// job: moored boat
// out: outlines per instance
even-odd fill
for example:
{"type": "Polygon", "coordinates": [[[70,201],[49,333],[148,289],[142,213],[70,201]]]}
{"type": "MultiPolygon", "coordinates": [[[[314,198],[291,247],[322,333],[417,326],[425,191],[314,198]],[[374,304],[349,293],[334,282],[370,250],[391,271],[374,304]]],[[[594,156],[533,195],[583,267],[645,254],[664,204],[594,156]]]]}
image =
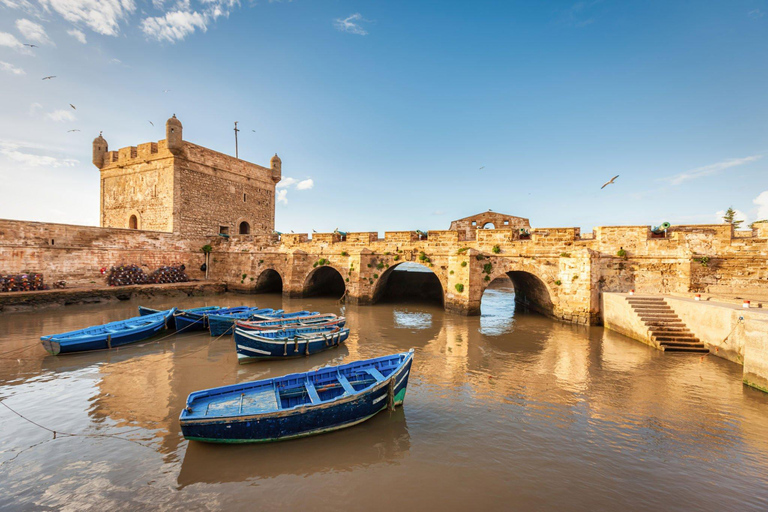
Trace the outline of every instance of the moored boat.
{"type": "Polygon", "coordinates": [[[261,359],[284,358],[305,356],[336,347],[347,340],[350,332],[348,328],[332,327],[307,327],[266,331],[255,331],[242,329],[235,327],[234,337],[239,364],[246,363],[261,359]]]}
{"type": "Polygon", "coordinates": [[[184,330],[186,331],[207,330],[209,326],[208,323],[208,315],[227,308],[216,306],[208,306],[196,308],[180,310],[175,313],[176,330],[180,331],[184,330]]]}
{"type": "Polygon", "coordinates": [[[328,314],[319,314],[301,317],[279,318],[273,320],[241,321],[237,321],[237,327],[248,330],[272,330],[279,329],[298,328],[307,326],[324,327],[344,327],[346,319],[347,318],[330,313],[328,314]]]}
{"type": "Polygon", "coordinates": [[[55,355],[94,350],[109,349],[136,342],[145,340],[166,329],[176,309],[172,309],[152,314],[90,327],[65,333],[41,336],[43,346],[50,354],[55,355]]]}
{"type": "Polygon", "coordinates": [[[268,316],[283,313],[283,310],[276,310],[268,308],[246,307],[238,307],[234,308],[230,308],[211,313],[207,315],[209,328],[211,336],[219,336],[232,333],[236,321],[241,320],[247,320],[255,315],[268,316]]]}
{"type": "MultiPolygon", "coordinates": [[[[139,305],[138,310],[140,316],[145,316],[162,312],[163,310],[154,309],[139,305]]],[[[168,329],[175,330],[176,326],[175,317],[171,316],[168,322],[168,329]]]]}
{"type": "Polygon", "coordinates": [[[324,367],[314,371],[288,375],[281,377],[192,392],[180,417],[181,430],[186,439],[209,442],[232,443],[269,442],[296,438],[333,431],[363,422],[386,408],[393,409],[404,402],[413,356],[412,351],[335,366],[324,367]]]}

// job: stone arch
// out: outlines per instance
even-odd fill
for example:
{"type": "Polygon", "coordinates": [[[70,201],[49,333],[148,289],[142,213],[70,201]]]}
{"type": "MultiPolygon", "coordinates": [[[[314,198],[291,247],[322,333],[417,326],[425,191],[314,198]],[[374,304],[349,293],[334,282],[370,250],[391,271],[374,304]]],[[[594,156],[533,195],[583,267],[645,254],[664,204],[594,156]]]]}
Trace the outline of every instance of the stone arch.
{"type": "Polygon", "coordinates": [[[254,293],[282,293],[284,280],[283,276],[280,272],[273,268],[264,268],[255,280],[254,289],[254,293]]]}
{"type": "Polygon", "coordinates": [[[251,227],[249,223],[244,220],[238,223],[238,234],[243,235],[247,235],[251,234],[251,227]]]}
{"type": "Polygon", "coordinates": [[[140,229],[141,221],[140,215],[135,211],[131,211],[128,217],[127,225],[128,229],[136,230],[140,229]]]}
{"type": "Polygon", "coordinates": [[[495,224],[492,222],[487,222],[482,225],[481,229],[496,229],[495,224]]]}
{"type": "Polygon", "coordinates": [[[304,280],[302,288],[302,297],[322,296],[331,296],[335,298],[340,298],[344,296],[346,292],[346,286],[343,272],[339,269],[332,265],[319,265],[311,270],[307,275],[304,280]]]}
{"type": "Polygon", "coordinates": [[[515,290],[515,302],[523,305],[545,316],[555,316],[557,294],[550,283],[547,275],[534,265],[522,264],[515,262],[505,262],[495,261],[493,271],[488,275],[488,279],[483,278],[483,285],[480,298],[490,284],[499,277],[506,276],[511,280],[515,290]]]}
{"type": "MultiPolygon", "coordinates": [[[[371,297],[373,303],[378,302],[386,297],[391,278],[395,269],[404,263],[417,264],[430,272],[414,272],[413,274],[422,274],[425,276],[415,276],[421,279],[419,290],[424,294],[420,297],[428,302],[439,302],[441,306],[445,304],[445,299],[447,287],[446,279],[433,269],[417,262],[399,262],[386,269],[376,281],[374,285],[371,297]]],[[[398,283],[401,285],[407,285],[407,283],[398,283]]]]}

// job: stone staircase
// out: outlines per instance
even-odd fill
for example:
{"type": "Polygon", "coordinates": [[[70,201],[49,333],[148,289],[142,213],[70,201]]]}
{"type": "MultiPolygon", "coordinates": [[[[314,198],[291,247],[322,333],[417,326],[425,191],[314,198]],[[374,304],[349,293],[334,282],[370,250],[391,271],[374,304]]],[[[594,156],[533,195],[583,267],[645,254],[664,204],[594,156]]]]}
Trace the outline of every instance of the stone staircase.
{"type": "Polygon", "coordinates": [[[670,352],[709,353],[709,351],[701,341],[695,336],[666,303],[663,297],[651,297],[631,296],[626,299],[647,328],[651,339],[662,351],[670,352]]]}

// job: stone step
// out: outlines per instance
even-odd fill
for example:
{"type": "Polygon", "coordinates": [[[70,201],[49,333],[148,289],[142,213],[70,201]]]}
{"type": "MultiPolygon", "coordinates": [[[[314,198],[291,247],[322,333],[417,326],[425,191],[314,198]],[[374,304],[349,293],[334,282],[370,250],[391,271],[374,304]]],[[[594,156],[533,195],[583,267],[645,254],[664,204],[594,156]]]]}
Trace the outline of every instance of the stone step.
{"type": "Polygon", "coordinates": [[[647,324],[649,322],[659,322],[676,323],[680,322],[680,318],[675,315],[648,315],[644,316],[640,316],[640,319],[647,324]]]}
{"type": "Polygon", "coordinates": [[[663,344],[666,342],[693,343],[700,343],[700,340],[693,335],[689,336],[660,336],[652,335],[651,338],[658,343],[663,344]]]}
{"type": "Polygon", "coordinates": [[[653,306],[666,305],[666,302],[662,300],[658,301],[648,301],[644,300],[638,301],[633,301],[631,300],[627,302],[631,305],[644,305],[653,306]]]}
{"type": "Polygon", "coordinates": [[[665,332],[688,333],[692,332],[686,326],[682,325],[675,325],[664,324],[660,325],[649,325],[648,330],[652,332],[665,332]]]}
{"type": "Polygon", "coordinates": [[[672,320],[673,321],[665,320],[648,320],[644,322],[649,329],[653,328],[666,327],[670,328],[674,330],[683,329],[687,329],[687,326],[681,322],[672,320]]]}
{"type": "Polygon", "coordinates": [[[696,337],[693,333],[689,332],[673,331],[657,331],[655,332],[650,332],[651,337],[655,339],[665,338],[684,339],[696,339],[696,337]]]}
{"type": "Polygon", "coordinates": [[[700,354],[708,354],[709,350],[707,348],[684,346],[679,347],[675,346],[662,346],[661,349],[665,352],[693,353],[700,354]]]}
{"type": "Polygon", "coordinates": [[[705,348],[704,344],[700,342],[693,342],[689,343],[683,342],[661,342],[658,344],[664,347],[670,346],[675,347],[690,347],[705,348]]]}
{"type": "Polygon", "coordinates": [[[672,311],[671,307],[665,306],[640,306],[632,305],[633,310],[637,312],[644,311],[672,311]]]}

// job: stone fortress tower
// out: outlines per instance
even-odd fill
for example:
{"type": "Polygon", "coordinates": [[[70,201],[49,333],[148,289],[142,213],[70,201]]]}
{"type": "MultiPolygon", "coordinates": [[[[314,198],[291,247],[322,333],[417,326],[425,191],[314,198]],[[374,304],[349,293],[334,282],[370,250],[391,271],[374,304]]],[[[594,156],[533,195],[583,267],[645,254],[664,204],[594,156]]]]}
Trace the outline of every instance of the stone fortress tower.
{"type": "Polygon", "coordinates": [[[93,164],[100,169],[101,181],[100,223],[102,227],[109,227],[171,232],[190,238],[195,237],[207,237],[218,234],[270,234],[274,231],[275,186],[281,179],[281,159],[275,154],[267,168],[208,149],[183,140],[183,126],[174,114],[166,123],[166,139],[124,148],[117,151],[109,151],[107,142],[100,134],[93,142],[93,164]]]}

